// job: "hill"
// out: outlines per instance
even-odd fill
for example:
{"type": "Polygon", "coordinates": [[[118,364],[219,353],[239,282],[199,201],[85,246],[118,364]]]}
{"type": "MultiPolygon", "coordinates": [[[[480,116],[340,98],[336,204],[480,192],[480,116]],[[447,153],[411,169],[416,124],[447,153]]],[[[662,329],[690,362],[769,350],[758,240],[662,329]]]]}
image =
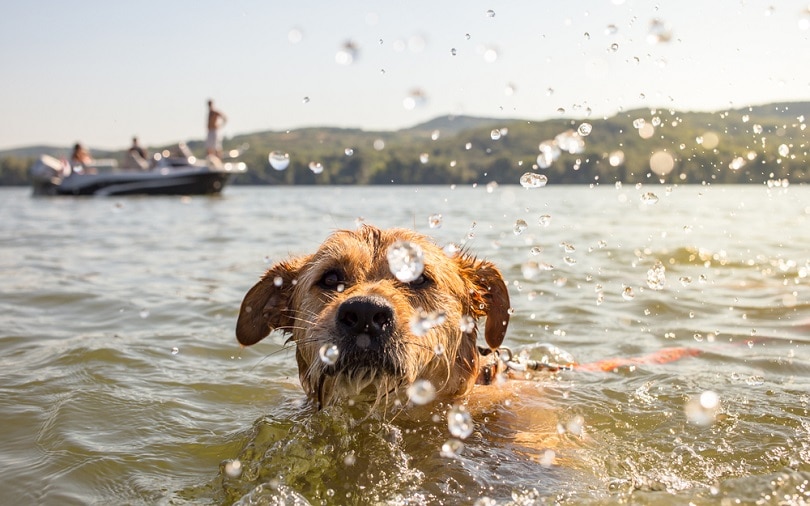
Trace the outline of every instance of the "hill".
{"type": "MultiPolygon", "coordinates": [[[[267,131],[235,136],[224,141],[226,150],[249,146],[239,157],[250,167],[234,184],[459,184],[486,183],[517,184],[525,171],[546,174],[550,184],[598,184],[663,182],[672,183],[727,183],[810,182],[808,165],[810,102],[768,104],[714,112],[682,112],[665,109],[641,109],[622,112],[610,118],[556,119],[541,121],[483,118],[467,116],[444,116],[398,131],[371,131],[337,128],[306,128],[281,132],[267,131]],[[267,157],[273,151],[289,154],[290,164],[285,170],[274,170],[267,157]]],[[[0,184],[24,184],[32,157],[44,153],[63,156],[68,148],[38,146],[0,152],[0,184]]],[[[202,141],[190,141],[189,146],[199,157],[204,153],[202,141]]],[[[93,153],[99,157],[121,157],[123,153],[93,153]]],[[[169,146],[153,146],[150,151],[159,151],[169,146]]]]}

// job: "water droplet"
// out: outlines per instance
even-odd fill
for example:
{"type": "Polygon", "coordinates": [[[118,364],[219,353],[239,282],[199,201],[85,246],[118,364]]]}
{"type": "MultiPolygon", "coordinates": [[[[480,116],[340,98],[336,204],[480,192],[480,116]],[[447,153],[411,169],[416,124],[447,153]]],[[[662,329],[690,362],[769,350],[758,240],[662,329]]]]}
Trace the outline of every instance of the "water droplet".
{"type": "Polygon", "coordinates": [[[554,141],[560,150],[572,154],[578,154],[583,152],[586,144],[580,135],[572,130],[568,130],[559,134],[555,137],[554,141]]]}
{"type": "Polygon", "coordinates": [[[665,267],[662,262],[658,261],[647,271],[647,285],[654,290],[661,290],[665,287],[666,281],[665,271],[666,271],[665,267]]]}
{"type": "Polygon", "coordinates": [[[528,225],[526,221],[522,219],[518,219],[515,223],[513,229],[513,231],[515,235],[519,235],[523,233],[528,227],[528,225]]]}
{"type": "Polygon", "coordinates": [[[468,315],[463,315],[459,322],[459,327],[462,332],[466,333],[470,333],[475,330],[476,322],[472,316],[468,315]]]}
{"type": "Polygon", "coordinates": [[[673,170],[675,163],[673,156],[669,153],[665,151],[657,151],[650,156],[649,164],[652,172],[661,177],[663,177],[673,170]]]}
{"type": "Polygon", "coordinates": [[[567,253],[573,253],[576,249],[574,245],[565,241],[563,241],[558,245],[567,253]]]}
{"type": "Polygon", "coordinates": [[[411,402],[416,405],[424,405],[434,400],[436,396],[436,390],[433,384],[427,380],[417,380],[407,388],[407,394],[411,402]]]}
{"type": "Polygon", "coordinates": [[[278,276],[274,277],[273,283],[275,287],[281,287],[283,284],[283,279],[281,276],[278,276]]]}
{"type": "Polygon", "coordinates": [[[625,156],[622,150],[617,150],[609,153],[609,163],[612,167],[616,167],[622,165],[624,161],[625,156]]]}
{"type": "Polygon", "coordinates": [[[420,337],[425,335],[433,328],[442,324],[446,320],[446,316],[445,312],[439,310],[431,312],[427,312],[420,309],[412,316],[410,323],[410,328],[413,334],[420,337]]]}
{"type": "Polygon", "coordinates": [[[149,310],[145,309],[143,309],[139,312],[139,316],[143,319],[149,318],[150,314],[149,310]]]}
{"type": "Polygon", "coordinates": [[[305,105],[306,104],[310,102],[310,97],[306,96],[302,99],[302,101],[305,105]]]}
{"type": "Polygon", "coordinates": [[[637,129],[640,129],[645,126],[646,122],[643,118],[638,118],[633,121],[633,127],[637,129]]]}
{"type": "Polygon", "coordinates": [[[546,214],[539,216],[538,222],[540,226],[547,227],[550,225],[552,219],[551,215],[547,214],[546,214]]]}
{"type": "Polygon", "coordinates": [[[781,144],[778,148],[778,152],[780,156],[784,157],[788,156],[790,151],[789,148],[786,144],[781,144]]]}
{"type": "Polygon", "coordinates": [[[520,183],[523,187],[528,189],[544,187],[548,183],[548,178],[544,175],[528,172],[520,178],[520,183]]]}
{"type": "Polygon", "coordinates": [[[494,129],[490,131],[490,136],[492,140],[499,140],[501,137],[501,133],[499,129],[494,129]]]}
{"type": "Polygon", "coordinates": [[[403,100],[403,107],[407,110],[412,110],[424,106],[427,102],[427,96],[423,90],[419,89],[412,89],[409,93],[403,100]]]}
{"type": "Polygon", "coordinates": [[[227,462],[224,467],[224,471],[226,475],[232,478],[238,478],[242,473],[242,466],[241,461],[235,459],[227,462]]]}
{"type": "Polygon", "coordinates": [[[433,229],[441,228],[442,224],[442,215],[437,213],[438,214],[433,214],[428,217],[428,223],[430,228],[433,229]]]}
{"type": "Polygon", "coordinates": [[[448,257],[451,258],[455,257],[461,251],[461,247],[453,243],[448,243],[443,249],[444,254],[448,257]]]}
{"type": "Polygon", "coordinates": [[[569,433],[578,436],[582,436],[584,425],[584,418],[580,415],[576,415],[566,422],[565,430],[569,433]]]}
{"type": "Polygon", "coordinates": [[[623,289],[622,294],[623,299],[628,301],[634,299],[634,293],[631,287],[626,285],[623,289]]]}
{"type": "Polygon", "coordinates": [[[283,171],[289,166],[290,162],[290,158],[289,154],[279,151],[272,151],[268,156],[268,160],[272,168],[278,171],[283,171]]]}
{"type": "Polygon", "coordinates": [[[451,48],[450,52],[452,56],[456,56],[457,55],[457,51],[456,48],[451,48]]]}
{"type": "Polygon", "coordinates": [[[642,195],[641,198],[642,203],[649,205],[653,205],[657,203],[659,199],[655,194],[651,192],[647,192],[642,195]]]}
{"type": "Polygon", "coordinates": [[[647,41],[652,44],[667,43],[671,40],[672,36],[671,30],[669,28],[661,19],[652,19],[648,30],[647,41]]]}
{"type": "Polygon", "coordinates": [[[483,55],[484,61],[488,63],[494,63],[498,58],[498,54],[497,49],[493,48],[494,47],[484,48],[483,55]]]}
{"type": "Polygon", "coordinates": [[[763,130],[763,127],[759,124],[754,124],[753,126],[752,124],[752,129],[753,133],[758,134],[762,134],[763,130]]]}
{"type": "Polygon", "coordinates": [[[456,456],[460,455],[464,448],[463,442],[457,439],[448,439],[442,446],[440,454],[444,457],[449,458],[458,457],[456,456]]]}
{"type": "Polygon", "coordinates": [[[608,24],[605,30],[605,34],[609,36],[615,35],[618,31],[618,28],[613,24],[608,24]]]}
{"type": "Polygon", "coordinates": [[[463,405],[455,405],[449,409],[447,414],[448,428],[451,434],[452,435],[460,439],[465,439],[472,434],[474,427],[473,421],[471,415],[463,405]]]}
{"type": "Polygon", "coordinates": [[[589,123],[584,123],[580,124],[577,130],[578,134],[583,137],[587,136],[591,133],[592,129],[592,125],[589,123]]]}
{"type": "Polygon", "coordinates": [[[615,53],[617,52],[619,48],[619,44],[617,43],[612,43],[608,48],[608,52],[611,53],[615,53]]]}
{"type": "Polygon", "coordinates": [[[424,262],[422,249],[418,245],[405,241],[397,241],[388,248],[387,253],[387,258],[390,270],[398,280],[408,283],[417,279],[422,273],[424,269],[424,262]]]}
{"type": "Polygon", "coordinates": [[[536,246],[531,248],[530,252],[533,256],[537,256],[541,254],[543,252],[543,248],[539,246],[536,246]]]}
{"type": "Polygon", "coordinates": [[[340,352],[338,348],[335,344],[329,343],[325,343],[320,347],[319,352],[320,359],[324,364],[329,365],[333,365],[337,362],[340,352]]]}
{"type": "Polygon", "coordinates": [[[335,60],[338,64],[345,65],[350,65],[354,62],[357,57],[358,53],[358,48],[354,42],[350,41],[346,41],[338,50],[335,56],[335,60]]]}
{"type": "Polygon", "coordinates": [[[347,156],[353,156],[354,152],[355,151],[351,148],[345,148],[344,153],[347,156]]]}
{"type": "Polygon", "coordinates": [[[309,163],[308,167],[314,174],[318,174],[322,173],[324,169],[323,165],[319,162],[314,162],[314,161],[309,163]]]}
{"type": "Polygon", "coordinates": [[[742,157],[735,157],[729,164],[729,168],[734,171],[736,171],[740,169],[746,165],[746,160],[742,157]]]}
{"type": "Polygon", "coordinates": [[[433,350],[436,356],[440,356],[444,355],[445,351],[446,351],[444,345],[441,343],[436,343],[433,350]]]}
{"type": "Polygon", "coordinates": [[[798,19],[798,26],[800,30],[805,31],[810,30],[810,6],[805,9],[800,11],[798,19]]]}
{"type": "Polygon", "coordinates": [[[173,355],[177,355],[179,352],[179,348],[177,347],[173,347],[171,350],[171,354],[173,355]]]}
{"type": "Polygon", "coordinates": [[[490,9],[486,11],[486,16],[489,18],[494,18],[496,14],[494,10],[490,9]]]}
{"type": "Polygon", "coordinates": [[[697,397],[693,397],[688,400],[684,408],[685,413],[689,422],[697,425],[706,426],[712,425],[715,421],[719,410],[720,400],[718,395],[712,391],[705,391],[697,397]]]}
{"type": "Polygon", "coordinates": [[[544,169],[549,168],[559,157],[561,153],[560,148],[552,141],[544,141],[538,146],[540,153],[537,158],[537,163],[539,168],[544,169]]]}
{"type": "Polygon", "coordinates": [[[303,33],[300,29],[296,28],[292,28],[288,33],[288,41],[293,44],[299,43],[303,38],[303,33]]]}

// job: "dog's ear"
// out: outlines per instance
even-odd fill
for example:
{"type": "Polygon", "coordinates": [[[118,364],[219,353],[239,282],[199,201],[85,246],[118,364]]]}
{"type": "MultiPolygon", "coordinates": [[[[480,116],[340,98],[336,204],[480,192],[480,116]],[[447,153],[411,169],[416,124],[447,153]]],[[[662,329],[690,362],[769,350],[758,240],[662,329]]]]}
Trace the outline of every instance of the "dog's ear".
{"type": "Polygon", "coordinates": [[[247,293],[242,302],[236,326],[236,335],[238,342],[245,346],[254,344],[264,338],[274,329],[288,329],[292,326],[294,315],[289,305],[293,290],[301,268],[306,262],[306,258],[294,258],[276,264],[266,271],[259,282],[254,285],[247,293]]]}
{"type": "Polygon", "coordinates": [[[487,345],[492,349],[497,349],[503,342],[507,329],[510,317],[510,302],[508,290],[502,275],[495,265],[486,261],[474,261],[471,272],[476,288],[476,294],[473,298],[473,314],[480,316],[486,315],[485,338],[487,345]]]}

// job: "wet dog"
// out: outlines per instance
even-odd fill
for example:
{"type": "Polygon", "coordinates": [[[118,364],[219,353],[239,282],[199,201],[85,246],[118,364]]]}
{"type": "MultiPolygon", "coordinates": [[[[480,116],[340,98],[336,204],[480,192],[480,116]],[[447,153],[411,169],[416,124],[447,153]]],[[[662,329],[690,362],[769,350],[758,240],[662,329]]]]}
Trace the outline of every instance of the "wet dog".
{"type": "Polygon", "coordinates": [[[289,341],[295,344],[300,381],[307,395],[321,407],[346,399],[368,398],[376,403],[385,403],[392,398],[399,399],[415,384],[424,387],[432,398],[450,400],[464,396],[477,383],[490,382],[495,372],[490,352],[501,345],[508,325],[510,305],[508,291],[502,275],[492,263],[476,258],[465,250],[446,251],[421,234],[405,229],[380,229],[365,225],[356,230],[341,230],[334,233],[312,254],[288,259],[273,265],[247,293],[242,303],[236,327],[237,340],[243,345],[253,345],[276,329],[291,335],[289,341]],[[393,263],[398,255],[416,259],[416,267],[406,266],[404,276],[393,263]],[[486,321],[484,328],[485,348],[478,345],[478,320],[484,317],[486,321]]]}

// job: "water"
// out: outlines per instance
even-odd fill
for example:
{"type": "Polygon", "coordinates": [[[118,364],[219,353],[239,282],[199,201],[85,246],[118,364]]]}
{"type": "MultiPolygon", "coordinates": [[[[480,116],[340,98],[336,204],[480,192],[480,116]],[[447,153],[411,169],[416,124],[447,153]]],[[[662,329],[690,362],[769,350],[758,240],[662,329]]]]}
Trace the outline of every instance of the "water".
{"type": "Polygon", "coordinates": [[[803,187],[554,187],[498,187],[228,188],[221,198],[33,199],[26,189],[0,189],[0,420],[0,486],[5,504],[281,504],[457,504],[612,503],[668,504],[802,504],[810,500],[810,337],[810,189],[803,187]],[[448,431],[448,407],[431,402],[393,420],[368,417],[360,405],[316,412],[303,400],[292,350],[284,350],[284,336],[274,334],[250,349],[237,346],[233,331],[240,300],[271,261],[313,250],[333,228],[353,228],[362,221],[380,226],[408,226],[433,235],[440,244],[455,242],[498,264],[508,278],[514,311],[505,344],[528,359],[544,361],[549,349],[558,349],[582,363],[642,356],[672,347],[693,347],[702,353],[664,364],[617,363],[615,371],[532,372],[532,381],[509,380],[521,394],[468,408],[475,430],[462,441],[448,431]],[[513,231],[517,219],[529,225],[517,237],[513,231]]]}

